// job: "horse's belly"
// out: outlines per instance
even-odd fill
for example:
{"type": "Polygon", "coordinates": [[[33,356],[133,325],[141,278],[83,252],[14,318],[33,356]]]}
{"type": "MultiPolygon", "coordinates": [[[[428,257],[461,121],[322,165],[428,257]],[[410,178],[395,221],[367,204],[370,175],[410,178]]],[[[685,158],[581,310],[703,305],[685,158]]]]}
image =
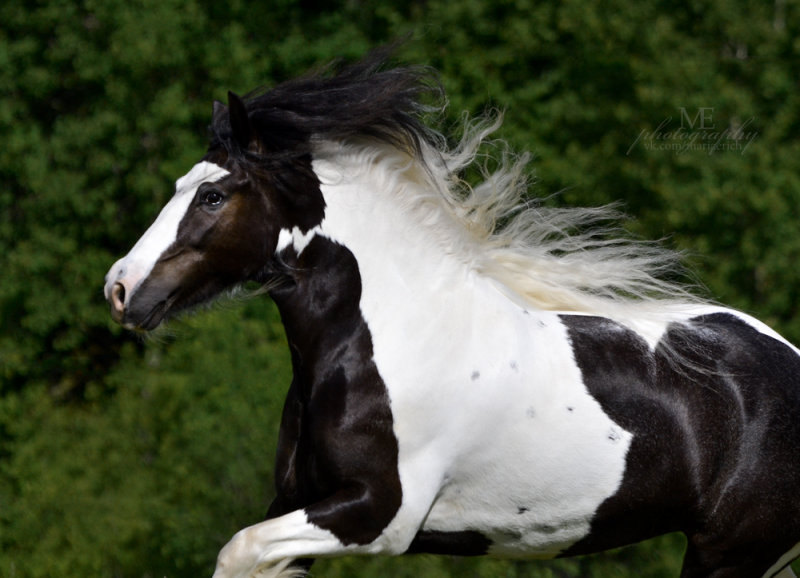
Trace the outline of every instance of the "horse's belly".
{"type": "Polygon", "coordinates": [[[491,543],[488,554],[500,557],[521,558],[552,558],[586,536],[590,528],[591,512],[565,509],[561,516],[553,517],[542,517],[519,510],[516,516],[499,510],[472,511],[468,516],[460,515],[459,508],[441,507],[437,505],[431,513],[431,517],[422,528],[427,531],[450,532],[456,531],[443,529],[458,525],[485,536],[491,543]],[[445,517],[450,518],[442,524],[445,517]]]}

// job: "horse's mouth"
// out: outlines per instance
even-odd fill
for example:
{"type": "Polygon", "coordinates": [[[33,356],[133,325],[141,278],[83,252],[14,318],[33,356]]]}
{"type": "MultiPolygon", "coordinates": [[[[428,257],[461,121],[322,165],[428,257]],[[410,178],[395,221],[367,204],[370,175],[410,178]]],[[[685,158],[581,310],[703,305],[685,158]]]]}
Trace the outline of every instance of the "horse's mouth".
{"type": "Polygon", "coordinates": [[[162,302],[148,312],[144,318],[140,319],[133,319],[129,312],[126,313],[120,323],[125,329],[137,332],[148,332],[154,330],[164,321],[167,316],[167,307],[166,302],[162,302]]]}
{"type": "Polygon", "coordinates": [[[150,313],[134,330],[151,331],[157,328],[166,318],[168,310],[166,303],[162,303],[150,312],[150,313]]]}
{"type": "Polygon", "coordinates": [[[142,316],[137,315],[134,311],[129,310],[125,312],[122,322],[123,327],[129,330],[140,332],[148,332],[153,330],[160,326],[166,319],[176,313],[174,306],[180,295],[180,291],[176,290],[164,299],[155,303],[156,304],[146,310],[146,313],[142,316]]]}
{"type": "Polygon", "coordinates": [[[125,313],[122,326],[135,331],[148,332],[157,328],[166,321],[182,313],[190,311],[199,306],[212,301],[227,288],[236,284],[234,283],[221,284],[217,283],[206,283],[190,289],[185,286],[179,286],[175,288],[163,299],[150,299],[150,305],[146,304],[125,313]],[[138,314],[133,310],[138,309],[138,314]]]}

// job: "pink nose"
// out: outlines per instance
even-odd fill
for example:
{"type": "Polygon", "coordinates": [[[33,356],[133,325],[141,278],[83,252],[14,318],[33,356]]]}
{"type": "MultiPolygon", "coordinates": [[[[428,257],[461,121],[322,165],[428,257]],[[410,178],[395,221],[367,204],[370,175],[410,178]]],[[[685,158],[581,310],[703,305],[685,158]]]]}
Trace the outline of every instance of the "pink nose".
{"type": "Polygon", "coordinates": [[[121,283],[117,282],[112,286],[108,300],[111,307],[111,316],[117,323],[121,323],[123,319],[125,311],[125,299],[126,293],[125,288],[121,283]]]}

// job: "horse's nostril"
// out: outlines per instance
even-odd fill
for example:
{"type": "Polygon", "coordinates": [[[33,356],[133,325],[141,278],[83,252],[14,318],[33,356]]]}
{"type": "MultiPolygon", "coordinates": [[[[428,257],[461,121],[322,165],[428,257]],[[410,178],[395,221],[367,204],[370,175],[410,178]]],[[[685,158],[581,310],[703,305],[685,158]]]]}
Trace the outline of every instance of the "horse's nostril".
{"type": "Polygon", "coordinates": [[[118,322],[121,322],[124,314],[126,293],[125,286],[118,282],[113,285],[110,296],[111,312],[113,319],[118,322]]]}

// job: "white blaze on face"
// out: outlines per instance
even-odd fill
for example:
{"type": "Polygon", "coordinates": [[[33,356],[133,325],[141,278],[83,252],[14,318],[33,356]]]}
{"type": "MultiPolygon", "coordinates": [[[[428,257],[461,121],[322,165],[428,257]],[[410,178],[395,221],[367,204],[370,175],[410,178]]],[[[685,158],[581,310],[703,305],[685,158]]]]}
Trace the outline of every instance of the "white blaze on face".
{"type": "Polygon", "coordinates": [[[192,168],[190,172],[176,181],[176,193],[162,210],[155,221],[134,246],[128,254],[113,265],[106,276],[105,293],[107,300],[111,294],[111,289],[115,283],[122,283],[129,298],[140,283],[147,277],[164,251],[172,245],[176,239],[179,226],[199,186],[207,182],[216,182],[231,173],[215,164],[206,161],[202,161],[192,168]]]}

